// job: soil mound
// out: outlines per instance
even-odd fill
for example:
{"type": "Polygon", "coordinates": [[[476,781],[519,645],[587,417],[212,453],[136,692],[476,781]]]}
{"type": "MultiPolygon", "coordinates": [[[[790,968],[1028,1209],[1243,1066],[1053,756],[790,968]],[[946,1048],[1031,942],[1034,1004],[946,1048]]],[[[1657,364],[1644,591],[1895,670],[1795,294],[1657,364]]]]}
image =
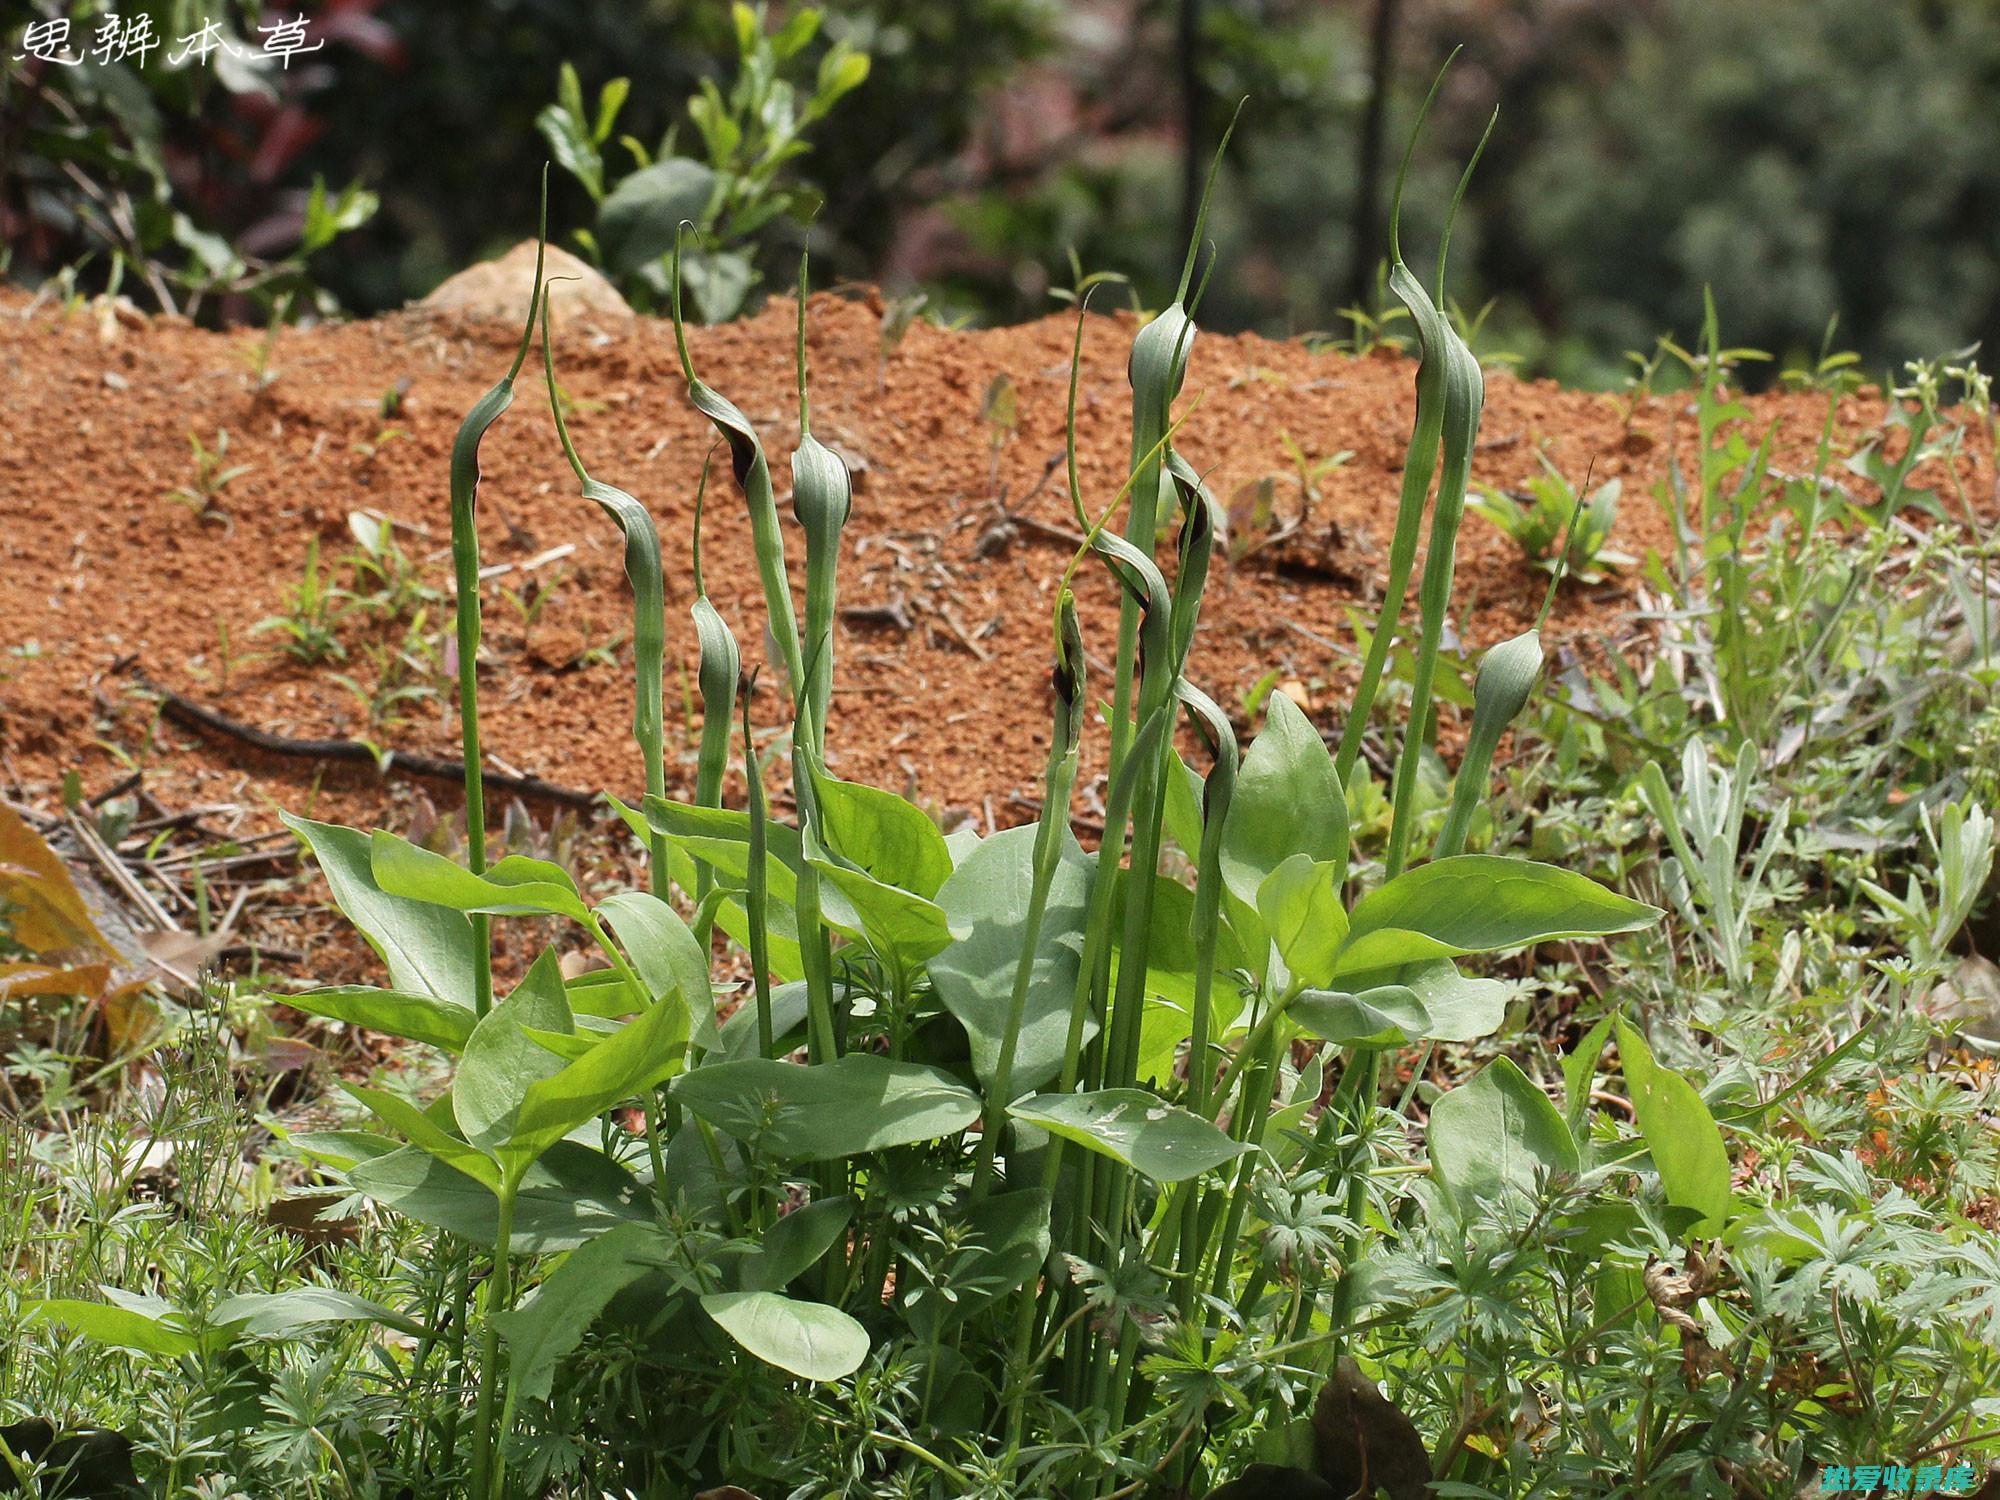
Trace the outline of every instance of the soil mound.
{"type": "MultiPolygon", "coordinates": [[[[201,332],[175,319],[104,320],[0,298],[0,786],[12,801],[48,808],[69,771],[88,795],[140,770],[163,805],[236,804],[267,829],[278,806],[396,823],[394,798],[451,807],[450,783],[379,777],[370,766],[282,755],[160,713],[142,678],[274,737],[351,738],[442,757],[457,753],[443,643],[450,631],[447,454],[460,417],[512,359],[510,326],[425,312],[280,334],[201,332]],[[368,594],[381,584],[353,576],[360,529],[385,519],[414,566],[410,608],[393,624],[337,599],[339,658],[310,664],[285,651],[284,616],[316,539],[323,582],[368,594]],[[385,703],[384,677],[412,690],[385,703]]],[[[831,744],[839,770],[1001,827],[1032,816],[1048,726],[1045,690],[1051,591],[1070,555],[1074,528],[1059,470],[1072,322],[1065,317],[980,333],[916,325],[892,340],[877,300],[821,296],[812,306],[813,425],[854,470],[831,744]]],[[[1356,359],[1258,338],[1203,335],[1195,345],[1186,393],[1203,398],[1178,444],[1226,502],[1267,486],[1281,522],[1299,509],[1293,445],[1311,462],[1352,454],[1319,476],[1312,514],[1289,541],[1214,570],[1194,660],[1197,679],[1233,712],[1271,670],[1330,727],[1353,669],[1350,606],[1370,600],[1382,571],[1412,407],[1414,362],[1391,353],[1356,359]]],[[[486,437],[480,519],[486,595],[485,738],[496,768],[587,792],[637,788],[619,532],[575,491],[531,362],[514,406],[486,437]]],[[[643,318],[559,339],[559,370],[576,442],[593,474],[645,500],[669,548],[670,705],[693,700],[686,539],[710,428],[685,402],[669,324],[643,318]]],[[[1518,487],[1548,458],[1569,477],[1625,480],[1615,547],[1638,556],[1671,543],[1655,488],[1695,439],[1685,397],[1629,402],[1491,374],[1476,480],[1518,487]]],[[[782,487],[796,433],[789,302],[775,301],[756,319],[691,334],[698,369],[758,423],[782,487]]],[[[1104,503],[1127,465],[1129,316],[1090,319],[1080,393],[1081,472],[1087,500],[1104,503]]],[[[1466,644],[1481,648],[1526,626],[1546,585],[1506,538],[1468,516],[1457,589],[1466,644]]],[[[754,665],[764,657],[762,607],[746,524],[723,463],[707,515],[708,586],[754,665]]],[[[1551,625],[1557,649],[1589,654],[1631,629],[1626,585],[1565,590],[1551,625]]],[[[1810,470],[1827,398],[1783,393],[1750,402],[1755,424],[1778,423],[1777,468],[1810,470]]],[[[1111,653],[1117,602],[1106,578],[1086,573],[1085,638],[1100,661],[1111,653]]],[[[1881,420],[1880,399],[1856,395],[1836,403],[1835,452],[1851,451],[1881,420]]],[[[1991,456],[1983,447],[1960,460],[1973,494],[1993,494],[1991,456]]],[[[784,715],[769,666],[754,712],[769,727],[784,715]]],[[[780,493],[795,573],[804,551],[780,493]]],[[[1078,813],[1087,823],[1093,792],[1087,768],[1078,813]]],[[[681,777],[691,781],[694,708],[681,777]]]]}

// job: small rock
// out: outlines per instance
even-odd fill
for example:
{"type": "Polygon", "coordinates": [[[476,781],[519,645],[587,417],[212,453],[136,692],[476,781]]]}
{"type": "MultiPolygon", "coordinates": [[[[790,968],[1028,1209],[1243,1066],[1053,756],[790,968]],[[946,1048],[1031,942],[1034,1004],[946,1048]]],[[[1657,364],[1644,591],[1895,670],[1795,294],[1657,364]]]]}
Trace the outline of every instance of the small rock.
{"type": "MultiPolygon", "coordinates": [[[[469,317],[505,320],[518,326],[525,314],[533,288],[537,249],[535,241],[524,241],[496,259],[478,264],[449,278],[416,305],[423,309],[469,317]]],[[[545,251],[544,275],[558,332],[565,323],[593,324],[606,330],[630,327],[636,315],[612,284],[597,270],[562,248],[551,245],[545,251]]]]}

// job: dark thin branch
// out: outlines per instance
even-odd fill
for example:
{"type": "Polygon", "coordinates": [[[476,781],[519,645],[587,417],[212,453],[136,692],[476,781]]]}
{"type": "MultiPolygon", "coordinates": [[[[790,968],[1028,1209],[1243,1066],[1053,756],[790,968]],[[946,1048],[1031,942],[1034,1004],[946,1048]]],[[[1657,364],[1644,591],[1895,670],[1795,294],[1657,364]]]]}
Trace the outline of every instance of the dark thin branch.
{"type": "MultiPolygon", "coordinates": [[[[359,740],[291,738],[248,725],[134,674],[134,681],[158,699],[164,716],[184,726],[238,740],[268,754],[294,758],[355,762],[377,767],[382,774],[402,773],[416,777],[463,783],[465,767],[461,759],[393,749],[379,756],[375,747],[359,740]]],[[[600,799],[600,792],[561,786],[530,775],[516,775],[482,768],[482,780],[489,788],[547,802],[582,808],[594,807],[600,799]]]]}

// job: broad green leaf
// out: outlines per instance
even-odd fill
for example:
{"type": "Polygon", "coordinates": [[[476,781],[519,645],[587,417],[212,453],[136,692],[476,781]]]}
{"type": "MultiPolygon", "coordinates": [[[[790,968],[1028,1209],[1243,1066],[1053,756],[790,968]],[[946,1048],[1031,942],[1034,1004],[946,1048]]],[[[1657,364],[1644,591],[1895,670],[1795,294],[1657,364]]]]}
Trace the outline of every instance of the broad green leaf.
{"type": "MultiPolygon", "coordinates": [[[[807,987],[803,981],[791,981],[773,986],[771,993],[772,1030],[774,1044],[780,1055],[797,1049],[803,1042],[807,1025],[809,1000],[807,987]]],[[[738,1060],[759,1056],[759,1036],[757,1010],[754,995],[746,998],[719,1028],[718,1060],[738,1060]]],[[[845,987],[837,983],[834,988],[836,1005],[841,1004],[845,987]]]]}
{"type": "Polygon", "coordinates": [[[597,912],[610,924],[656,1000],[672,995],[684,1010],[690,1036],[705,1049],[716,1046],[715,1004],[710,982],[708,957],[697,938],[671,906],[648,892],[634,891],[613,895],[600,903],[597,912]]]}
{"type": "Polygon", "coordinates": [[[1221,871],[1227,888],[1243,903],[1254,908],[1262,881],[1295,853],[1334,867],[1338,879],[1344,879],[1349,841],[1345,799],[1331,757],[1316,728],[1297,705],[1284,693],[1269,695],[1265,724],[1242,761],[1225,824],[1221,849],[1221,871]]]}
{"type": "Polygon", "coordinates": [[[628,1284],[671,1261],[671,1248],[655,1223],[622,1223],[611,1228],[570,1253],[543,1281],[530,1300],[494,1319],[508,1343],[507,1373],[514,1401],[546,1398],[550,1393],[557,1364],[578,1346],[606,1305],[628,1284]]]}
{"type": "MultiPolygon", "coordinates": [[[[731,889],[741,889],[748,876],[750,819],[745,810],[702,807],[652,797],[646,798],[644,818],[634,828],[643,838],[648,828],[659,831],[673,846],[717,872],[731,889]]],[[[768,896],[773,906],[796,907],[798,874],[805,861],[799,829],[768,819],[765,870],[768,896]]],[[[840,892],[821,887],[822,915],[828,924],[846,936],[861,936],[860,922],[840,892]]],[[[718,921],[734,938],[737,934],[719,913],[718,921]]]]}
{"type": "Polygon", "coordinates": [[[490,1156],[452,1133],[430,1115],[396,1094],[342,1082],[341,1086],[388,1127],[407,1138],[417,1148],[433,1158],[468,1175],[489,1189],[498,1187],[499,1174],[490,1156]]]}
{"type": "Polygon", "coordinates": [[[1464,975],[1450,959],[1427,959],[1395,967],[1342,974],[1340,982],[1343,989],[1355,993],[1394,985],[1412,991],[1430,1017],[1422,1035],[1430,1040],[1454,1042],[1475,1041],[1498,1031],[1505,1018],[1509,987],[1502,981],[1464,975]]]}
{"type": "Polygon", "coordinates": [[[817,1264],[834,1245],[841,1242],[856,1206],[853,1197],[843,1195],[820,1199],[782,1216],[763,1235],[758,1251],[742,1262],[740,1277],[741,1290],[782,1292],[787,1285],[817,1264]]]}
{"type": "MultiPolygon", "coordinates": [[[[1156,875],[1147,938],[1147,988],[1187,1010],[1193,1003],[1198,952],[1193,932],[1195,909],[1192,889],[1165,875],[1156,875]]],[[[1223,992],[1234,988],[1225,977],[1233,970],[1252,966],[1233,932],[1218,927],[1214,956],[1217,979],[1214,1001],[1219,1008],[1227,999],[1223,992]]],[[[1116,871],[1117,887],[1112,904],[1111,929],[1116,955],[1122,959],[1123,913],[1130,867],[1116,871]]]]}
{"type": "Polygon", "coordinates": [[[868,1358],[869,1338],[863,1326],[841,1310],[824,1304],[799,1301],[771,1292],[754,1291],[710,1294],[701,1299],[704,1310],[740,1346],[759,1359],[799,1377],[817,1381],[836,1381],[853,1373],[868,1358]]]}
{"type": "Polygon", "coordinates": [[[191,1332],[134,1308],[76,1299],[38,1299],[22,1303],[23,1323],[48,1322],[58,1324],[105,1346],[171,1358],[198,1353],[202,1344],[191,1332]]]}
{"type": "Polygon", "coordinates": [[[1306,989],[1295,998],[1288,1013],[1292,1019],[1309,1032],[1337,1045],[1365,1047],[1400,1047],[1424,1035],[1431,1024],[1428,1009],[1414,991],[1404,985],[1383,985],[1356,993],[1306,989]]]}
{"type": "Polygon", "coordinates": [[[980,1117],[980,1099],[938,1069],[859,1052],[811,1067],[758,1058],[708,1065],[683,1075],[672,1084],[674,1096],[691,1112],[729,1134],[791,1161],[834,1159],[954,1135],[980,1117]]]}
{"type": "MultiPolygon", "coordinates": [[[[797,938],[797,919],[795,909],[771,899],[766,904],[765,916],[768,966],[772,976],[787,983],[803,980],[804,972],[803,954],[797,938]]],[[[750,929],[747,907],[742,899],[731,895],[716,910],[716,925],[744,951],[748,952],[750,929]]],[[[827,892],[822,888],[822,913],[824,917],[827,892]]]]}
{"type": "Polygon", "coordinates": [[[821,875],[823,895],[829,888],[845,899],[859,924],[861,936],[879,957],[907,964],[923,964],[949,946],[961,933],[956,931],[938,904],[825,857],[808,833],[808,860],[821,875]]]}
{"type": "Polygon", "coordinates": [[[377,829],[370,839],[371,868],[380,887],[390,894],[468,913],[562,915],[581,922],[588,913],[567,872],[549,862],[511,854],[478,876],[451,860],[377,829]]]}
{"type": "Polygon", "coordinates": [[[1639,1033],[1620,1019],[1615,1027],[1624,1072],[1640,1128],[1669,1202],[1703,1215],[1694,1232],[1702,1236],[1718,1235],[1733,1213],[1732,1172],[1727,1147],[1709,1109],[1695,1088],[1676,1072],[1658,1065],[1639,1033]]]}
{"type": "Polygon", "coordinates": [[[645,1009],[650,999],[629,982],[619,970],[601,967],[564,980],[565,990],[571,1012],[576,1017],[591,1016],[609,1019],[621,1019],[645,1009]]]}
{"type": "Polygon", "coordinates": [[[1308,1114],[1319,1106],[1325,1079],[1326,1053],[1322,1050],[1313,1053],[1289,1090],[1284,1091],[1286,1102],[1270,1115],[1262,1137],[1267,1149],[1281,1154],[1281,1161],[1295,1160],[1296,1144],[1286,1141],[1286,1136],[1303,1125],[1308,1114]]]}
{"type": "Polygon", "coordinates": [[[379,886],[373,874],[369,836],[356,830],[282,814],[281,819],[317,859],[337,906],[386,964],[392,990],[429,996],[470,1008],[475,991],[472,924],[463,913],[391,895],[379,886]]]}
{"type": "Polygon", "coordinates": [[[571,1131],[628,1098],[646,1095],[684,1064],[688,1039],[685,1015],[676,1004],[656,1004],[556,1072],[532,1080],[522,1094],[509,1136],[497,1152],[516,1172],[571,1131]]]}
{"type": "Polygon", "coordinates": [[[346,1172],[362,1162],[376,1159],[401,1149],[395,1141],[374,1132],[357,1130],[328,1131],[291,1133],[283,1136],[285,1144],[309,1160],[340,1172],[346,1172]]]}
{"type": "Polygon", "coordinates": [[[1165,825],[1176,843],[1191,862],[1198,860],[1204,827],[1203,806],[1203,780],[1200,774],[1186,764],[1177,750],[1169,748],[1169,770],[1163,814],[1165,825]]]}
{"type": "MultiPolygon", "coordinates": [[[[1034,885],[1034,854],[1039,825],[1031,824],[997,833],[973,849],[937,892],[938,904],[953,927],[968,931],[931,959],[927,968],[940,1000],[965,1028],[971,1043],[973,1067],[982,1084],[990,1084],[999,1063],[1034,885]]],[[[1012,1088],[1024,1094],[1053,1079],[1061,1070],[1081,948],[1090,872],[1080,856],[1059,858],[1047,897],[1011,1072],[1012,1088]]]]}
{"type": "Polygon", "coordinates": [[[702,163],[680,156],[671,156],[626,175],[600,205],[596,233],[608,264],[618,276],[627,276],[656,261],[673,248],[678,227],[684,221],[703,224],[716,183],[714,173],[702,163]]]}
{"type": "Polygon", "coordinates": [[[554,949],[545,949],[513,992],[478,1022],[466,1045],[451,1092],[455,1117],[468,1142],[494,1157],[512,1137],[524,1096],[531,1085],[558,1072],[564,1065],[524,1031],[523,1027],[558,1033],[575,1030],[554,949]]]}
{"type": "Polygon", "coordinates": [[[881,882],[932,900],[953,870],[950,852],[939,829],[928,815],[902,798],[880,789],[827,776],[815,776],[823,841],[830,850],[881,882]]]}
{"type": "MultiPolygon", "coordinates": [[[[517,1190],[511,1248],[516,1256],[571,1250],[625,1221],[653,1222],[658,1208],[651,1191],[603,1153],[573,1142],[562,1140],[528,1168],[517,1190]]],[[[412,1146],[353,1168],[348,1184],[389,1209],[487,1248],[494,1245],[498,1202],[491,1189],[412,1146]]]]}
{"type": "Polygon", "coordinates": [[[291,1338],[310,1329],[334,1322],[366,1322],[414,1336],[422,1336],[426,1331],[420,1323],[377,1302],[339,1288],[319,1286],[301,1286],[278,1292],[243,1294],[226,1299],[213,1309],[209,1321],[216,1326],[236,1328],[253,1338],[275,1340],[291,1338]]]}
{"type": "MultiPolygon", "coordinates": [[[[1171,1082],[1182,1046],[1190,1041],[1192,1028],[1191,1003],[1160,994],[1148,995],[1141,1023],[1140,1051],[1135,1076],[1139,1081],[1171,1082]]],[[[1243,1014],[1244,997],[1237,984],[1223,976],[1218,980],[1212,998],[1210,1042],[1212,1063],[1221,1062],[1220,1043],[1229,1035],[1243,1014]]],[[[1149,972],[1149,987],[1164,990],[1157,969],[1149,972]]]]}
{"type": "Polygon", "coordinates": [[[470,1006],[426,994],[354,986],[324,988],[274,997],[297,1010],[384,1034],[405,1038],[455,1053],[462,1051],[477,1018],[470,1006]]]}
{"type": "Polygon", "coordinates": [[[1265,930],[1292,976],[1311,985],[1330,982],[1336,957],[1347,930],[1347,915],[1341,903],[1342,872],[1330,863],[1318,862],[1303,853],[1289,856],[1261,882],[1257,894],[1257,907],[1265,930]]]}
{"type": "Polygon", "coordinates": [[[1554,1103],[1509,1059],[1500,1056],[1466,1083],[1442,1095],[1433,1107],[1429,1127],[1429,1147],[1433,1169],[1441,1183],[1468,1212],[1475,1201],[1512,1189],[1534,1194],[1538,1174],[1579,1172],[1581,1163],[1577,1147],[1554,1103]]]}
{"type": "Polygon", "coordinates": [[[1090,1093],[1039,1095],[1010,1106],[1009,1114],[1106,1156],[1157,1181],[1169,1183],[1191,1178],[1253,1149],[1248,1145],[1233,1140],[1211,1123],[1139,1089],[1114,1088],[1090,1093]]]}
{"type": "Polygon", "coordinates": [[[1603,936],[1642,929],[1659,919],[1660,909],[1621,896],[1584,877],[1548,864],[1488,855],[1458,855],[1409,870],[1364,897],[1351,913],[1348,937],[1339,960],[1337,975],[1440,957],[1525,947],[1546,940],[1603,936]]]}

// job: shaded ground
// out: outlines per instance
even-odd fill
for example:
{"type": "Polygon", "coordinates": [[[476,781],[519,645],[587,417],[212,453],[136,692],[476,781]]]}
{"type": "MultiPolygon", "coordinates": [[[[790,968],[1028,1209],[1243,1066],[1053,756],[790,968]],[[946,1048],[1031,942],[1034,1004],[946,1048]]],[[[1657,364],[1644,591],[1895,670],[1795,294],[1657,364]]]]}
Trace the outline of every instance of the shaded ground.
{"type": "MultiPolygon", "coordinates": [[[[88,794],[140,770],[162,806],[226,805],[235,832],[268,831],[279,806],[404,828],[452,805],[449,784],[380,779],[365,767],[280,758],[163,720],[135,673],[276,735],[349,737],[452,756],[457,750],[441,644],[450,627],[446,457],[462,412],[506,368],[515,330],[415,313],[277,337],[261,389],[255,374],[262,335],[202,333],[172,320],[65,319],[10,296],[0,310],[0,794],[46,810],[70,771],[88,794]],[[331,582],[352,586],[350,512],[387,516],[434,597],[417,627],[349,615],[338,627],[346,659],[309,666],[256,624],[284,611],[314,537],[331,582]],[[211,447],[227,432],[227,466],[245,465],[204,514],[171,492],[199,487],[189,434],[211,447]],[[420,691],[371,725],[366,699],[399,649],[415,664],[395,668],[420,691]],[[383,417],[383,395],[404,381],[401,412],[383,417]]],[[[1048,465],[1061,448],[1071,320],[977,333],[916,326],[886,355],[878,306],[829,296],[812,304],[813,426],[855,469],[831,741],[837,768],[989,825],[1022,821],[1043,767],[1050,592],[1068,559],[1068,504],[1048,465]],[[1012,381],[1019,415],[1011,431],[981,420],[982,401],[998,375],[1012,381]],[[1026,523],[1000,530],[1003,499],[1026,523]]],[[[1348,449],[1353,459],[1323,475],[1312,521],[1279,552],[1215,570],[1194,660],[1194,676],[1231,711],[1269,668],[1303,685],[1326,729],[1352,670],[1348,605],[1371,597],[1382,570],[1412,406],[1413,362],[1393,355],[1355,359],[1256,338],[1205,336],[1196,343],[1187,394],[1203,398],[1177,444],[1224,499],[1269,474],[1282,517],[1299,498],[1285,436],[1314,460],[1348,449]]],[[[618,532],[575,493],[537,377],[486,439],[481,518],[483,561],[517,568],[487,585],[483,710],[493,764],[587,791],[637,789],[628,655],[598,652],[630,627],[618,532]],[[554,579],[531,629],[504,594],[554,579]],[[524,576],[519,566],[567,545],[573,552],[524,576]]],[[[670,654],[693,670],[686,549],[694,490],[711,431],[685,401],[668,324],[648,321],[617,335],[573,324],[558,345],[575,440],[593,473],[647,502],[668,545],[670,654]]],[[[1625,479],[1616,546],[1639,557],[1671,540],[1654,488],[1695,435],[1684,397],[1629,403],[1492,374],[1475,479],[1511,487],[1537,473],[1542,450],[1569,476],[1625,479]]],[[[757,422],[772,457],[796,576],[803,559],[786,492],[795,426],[788,301],[751,321],[693,334],[697,368],[757,422]]],[[[1127,460],[1129,317],[1090,320],[1079,416],[1086,498],[1101,505],[1122,479],[1127,460]]],[[[1546,582],[1482,519],[1466,518],[1457,592],[1467,644],[1479,648],[1524,627],[1546,582]]],[[[743,642],[746,667],[763,660],[762,606],[740,499],[719,463],[704,547],[709,590],[743,642]]],[[[1557,646],[1590,654],[1626,631],[1630,596],[1618,585],[1565,592],[1550,632],[1557,646]]],[[[1809,470],[1826,408],[1818,394],[1755,399],[1757,421],[1779,421],[1778,468],[1809,470]]],[[[1085,639],[1098,660],[1113,653],[1115,600],[1101,571],[1086,574],[1085,639]]],[[[1881,418],[1881,403],[1863,395],[1839,402],[1835,453],[1850,452],[1881,418]]],[[[686,730],[683,784],[692,776],[693,718],[670,660],[669,731],[686,730]]],[[[1989,453],[1964,460],[1972,494],[1994,493],[1989,453]]],[[[766,726],[784,715],[768,685],[755,709],[766,726]]]]}

